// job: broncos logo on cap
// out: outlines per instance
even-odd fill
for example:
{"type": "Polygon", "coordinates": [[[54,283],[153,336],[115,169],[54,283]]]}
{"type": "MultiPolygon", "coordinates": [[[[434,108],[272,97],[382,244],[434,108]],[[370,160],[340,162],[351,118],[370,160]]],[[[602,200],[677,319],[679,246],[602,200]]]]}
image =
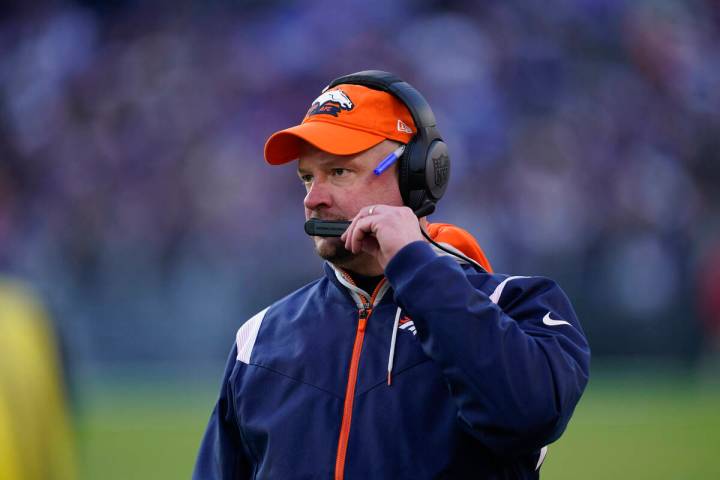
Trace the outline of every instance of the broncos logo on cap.
{"type": "Polygon", "coordinates": [[[338,89],[334,90],[330,90],[323,93],[314,100],[306,115],[306,117],[313,115],[324,114],[328,114],[337,117],[341,110],[351,110],[354,108],[354,104],[346,93],[341,90],[338,89]]]}

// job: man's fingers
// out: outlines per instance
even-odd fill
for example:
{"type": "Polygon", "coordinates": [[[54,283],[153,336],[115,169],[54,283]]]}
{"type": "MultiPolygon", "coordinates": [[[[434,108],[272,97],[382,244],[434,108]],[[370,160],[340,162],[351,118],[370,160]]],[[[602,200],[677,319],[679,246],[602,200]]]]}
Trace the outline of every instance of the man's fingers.
{"type": "MultiPolygon", "coordinates": [[[[357,235],[358,227],[358,223],[364,219],[378,214],[378,205],[373,205],[371,206],[363,207],[353,219],[350,224],[345,233],[340,237],[345,243],[345,248],[356,254],[359,250],[359,246],[357,252],[354,248],[353,243],[353,238],[357,235]]],[[[359,241],[365,236],[364,232],[359,241]]]]}
{"type": "Polygon", "coordinates": [[[345,233],[345,238],[344,240],[346,249],[351,251],[352,238],[353,238],[357,223],[359,219],[359,216],[356,216],[352,221],[345,233]]]}
{"type": "Polygon", "coordinates": [[[354,254],[364,252],[376,258],[383,268],[389,259],[403,247],[411,242],[424,240],[421,234],[418,219],[408,207],[398,207],[386,205],[373,205],[362,208],[352,220],[350,225],[342,237],[346,249],[354,254]]]}
{"type": "Polygon", "coordinates": [[[351,238],[354,227],[355,224],[358,218],[357,214],[351,221],[350,225],[348,227],[341,237],[341,239],[345,244],[345,248],[349,250],[349,239],[351,238]]]}
{"type": "Polygon", "coordinates": [[[372,225],[373,219],[366,217],[358,218],[354,223],[354,227],[350,237],[350,246],[349,250],[355,253],[362,251],[362,241],[372,230],[372,225]]]}
{"type": "Polygon", "coordinates": [[[380,249],[378,240],[373,236],[366,236],[361,243],[361,250],[374,256],[377,255],[380,249]]]}

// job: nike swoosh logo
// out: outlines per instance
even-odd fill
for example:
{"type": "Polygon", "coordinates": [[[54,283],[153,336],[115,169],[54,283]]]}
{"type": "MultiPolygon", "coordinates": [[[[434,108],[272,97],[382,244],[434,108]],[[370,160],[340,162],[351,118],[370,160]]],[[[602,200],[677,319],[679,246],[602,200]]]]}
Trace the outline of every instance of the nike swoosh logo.
{"type": "Polygon", "coordinates": [[[550,312],[548,312],[543,318],[542,320],[545,325],[552,326],[557,326],[565,324],[570,325],[570,323],[564,320],[555,320],[550,318],[550,312]]]}

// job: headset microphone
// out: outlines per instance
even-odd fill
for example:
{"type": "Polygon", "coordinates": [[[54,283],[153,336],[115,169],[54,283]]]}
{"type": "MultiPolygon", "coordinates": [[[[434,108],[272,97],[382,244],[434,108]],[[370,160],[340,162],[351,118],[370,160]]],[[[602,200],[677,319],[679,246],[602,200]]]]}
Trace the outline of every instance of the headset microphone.
{"type": "Polygon", "coordinates": [[[347,221],[338,221],[322,220],[313,218],[305,222],[304,228],[306,233],[311,236],[330,237],[340,237],[346,230],[349,226],[351,222],[347,221]]]}
{"type": "MultiPolygon", "coordinates": [[[[351,223],[350,221],[324,220],[313,218],[305,222],[304,229],[306,233],[311,236],[330,237],[340,237],[344,233],[351,223]]],[[[433,204],[426,204],[414,212],[418,218],[426,216],[430,214],[434,211],[435,207],[433,204]]]]}

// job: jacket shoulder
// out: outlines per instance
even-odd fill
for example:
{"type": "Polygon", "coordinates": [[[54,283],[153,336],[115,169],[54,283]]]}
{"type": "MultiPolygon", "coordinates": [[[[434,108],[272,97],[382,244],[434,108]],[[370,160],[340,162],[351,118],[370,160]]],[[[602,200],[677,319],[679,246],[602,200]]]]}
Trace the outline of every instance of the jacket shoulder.
{"type": "Polygon", "coordinates": [[[235,340],[237,355],[236,360],[246,364],[250,364],[250,359],[262,325],[269,313],[274,313],[280,310],[290,308],[294,305],[299,305],[303,303],[307,297],[315,292],[323,281],[322,277],[291,293],[255,314],[243,323],[237,331],[235,340]]]}

